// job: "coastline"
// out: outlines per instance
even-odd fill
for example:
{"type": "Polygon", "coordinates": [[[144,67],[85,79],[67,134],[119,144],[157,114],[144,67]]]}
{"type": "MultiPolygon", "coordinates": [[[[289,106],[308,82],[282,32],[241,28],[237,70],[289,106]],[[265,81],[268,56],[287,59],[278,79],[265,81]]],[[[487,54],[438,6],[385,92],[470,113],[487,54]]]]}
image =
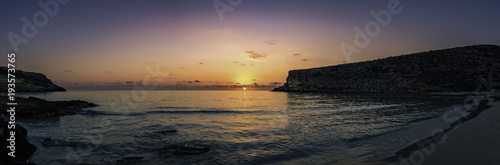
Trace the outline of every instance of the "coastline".
{"type": "Polygon", "coordinates": [[[497,93],[496,95],[482,99],[478,105],[466,110],[469,113],[451,123],[449,128],[445,129],[430,136],[419,140],[404,148],[396,152],[395,155],[381,160],[379,164],[403,164],[407,165],[420,164],[486,164],[500,161],[498,157],[500,153],[500,110],[500,97],[497,93]],[[479,155],[482,157],[474,157],[471,155],[479,155]]]}
{"type": "Polygon", "coordinates": [[[16,97],[16,103],[20,103],[14,109],[13,111],[9,111],[7,96],[0,96],[0,107],[7,110],[0,113],[0,137],[3,139],[12,138],[13,143],[6,141],[0,142],[1,150],[0,148],[1,157],[0,165],[7,164],[34,164],[29,162],[38,148],[35,144],[35,142],[29,140],[29,131],[18,123],[23,123],[15,120],[17,119],[44,119],[76,114],[84,108],[93,107],[98,105],[81,100],[61,101],[49,101],[33,97],[23,98],[25,97],[16,97]],[[13,156],[7,155],[7,153],[12,153],[13,156]],[[12,149],[8,148],[13,145],[12,149]],[[11,133],[14,132],[15,136],[11,133]]]}

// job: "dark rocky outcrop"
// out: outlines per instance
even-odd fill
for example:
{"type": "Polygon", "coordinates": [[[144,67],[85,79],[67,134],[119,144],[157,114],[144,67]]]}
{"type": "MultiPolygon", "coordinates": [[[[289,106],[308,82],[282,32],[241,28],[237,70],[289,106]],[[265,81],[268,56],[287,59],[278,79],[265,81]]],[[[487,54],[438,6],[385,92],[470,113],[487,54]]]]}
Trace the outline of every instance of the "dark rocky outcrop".
{"type": "MultiPolygon", "coordinates": [[[[49,79],[44,75],[40,73],[21,71],[23,70],[16,70],[14,74],[15,76],[15,88],[16,92],[35,92],[58,91],[66,91],[65,89],[55,84],[49,79]]],[[[0,91],[5,92],[7,92],[7,67],[0,67],[0,72],[3,74],[0,74],[0,91]]]]}
{"type": "Polygon", "coordinates": [[[8,122],[2,118],[0,118],[0,165],[9,164],[26,164],[27,160],[33,155],[37,148],[36,146],[28,142],[27,137],[27,133],[26,129],[17,124],[16,123],[15,129],[8,129],[8,122]],[[11,150],[6,146],[9,146],[9,142],[5,139],[9,139],[11,130],[15,131],[15,158],[8,155],[11,150]]]}
{"type": "MultiPolygon", "coordinates": [[[[84,101],[79,100],[63,101],[48,101],[41,99],[33,97],[26,98],[16,97],[16,103],[17,103],[15,116],[19,118],[32,119],[44,118],[49,117],[54,117],[66,115],[75,114],[80,111],[84,108],[98,106],[95,104],[84,101]]],[[[7,100],[8,100],[7,96],[2,96],[0,99],[0,109],[7,109],[7,100]]],[[[8,116],[7,111],[2,111],[2,113],[8,116]]]]}
{"type": "Polygon", "coordinates": [[[286,83],[281,87],[274,89],[274,91],[338,91],[381,92],[470,92],[475,90],[481,83],[478,78],[485,78],[486,81],[498,82],[500,78],[500,46],[492,45],[478,45],[474,46],[470,46],[424,52],[392,57],[370,61],[338,65],[318,68],[289,71],[286,83]]]}

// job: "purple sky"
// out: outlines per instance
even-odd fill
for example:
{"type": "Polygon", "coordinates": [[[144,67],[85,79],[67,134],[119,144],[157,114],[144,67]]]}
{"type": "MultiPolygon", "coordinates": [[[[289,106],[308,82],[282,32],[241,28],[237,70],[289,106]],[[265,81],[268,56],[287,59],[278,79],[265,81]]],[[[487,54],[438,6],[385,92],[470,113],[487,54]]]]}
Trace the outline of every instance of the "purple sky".
{"type": "MultiPolygon", "coordinates": [[[[73,0],[63,5],[59,3],[59,11],[44,24],[32,38],[23,36],[22,31],[24,24],[20,19],[26,17],[31,23],[36,12],[44,11],[37,1],[19,0],[6,0],[1,2],[1,22],[0,31],[3,36],[0,40],[1,50],[4,54],[14,50],[7,34],[12,33],[25,38],[29,42],[18,44],[18,69],[43,73],[56,82],[66,88],[87,87],[110,84],[119,85],[127,85],[139,83],[147,72],[146,66],[155,67],[159,65],[162,72],[158,77],[164,85],[193,85],[196,79],[199,85],[263,84],[267,85],[274,82],[284,82],[289,70],[340,64],[347,62],[356,62],[415,52],[477,44],[491,44],[500,45],[500,14],[498,10],[500,1],[440,1],[406,0],[398,1],[382,0],[378,1],[318,0],[242,0],[240,4],[232,6],[227,0],[216,0],[221,4],[228,5],[233,10],[224,12],[221,20],[211,0],[180,0],[162,1],[144,0],[140,1],[108,0],[73,0]],[[359,52],[348,55],[343,53],[341,43],[356,46],[354,42],[357,36],[355,26],[365,31],[365,25],[377,20],[369,13],[388,9],[388,4],[398,2],[401,12],[391,15],[391,20],[385,27],[381,26],[366,46],[358,47],[359,52]]],[[[3,57],[2,62],[6,65],[8,59],[3,57]]]]}

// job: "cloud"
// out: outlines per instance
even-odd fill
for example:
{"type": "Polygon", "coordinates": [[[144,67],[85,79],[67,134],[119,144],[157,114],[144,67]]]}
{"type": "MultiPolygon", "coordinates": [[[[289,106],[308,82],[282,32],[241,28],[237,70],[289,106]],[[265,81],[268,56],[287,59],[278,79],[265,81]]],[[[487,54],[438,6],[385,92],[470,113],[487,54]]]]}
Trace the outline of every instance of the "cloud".
{"type": "Polygon", "coordinates": [[[125,83],[129,84],[133,84],[135,82],[131,81],[126,81],[125,83]]]}
{"type": "Polygon", "coordinates": [[[279,85],[284,83],[278,82],[272,82],[268,84],[273,85],[279,85]]]}
{"type": "Polygon", "coordinates": [[[193,81],[196,83],[200,83],[202,81],[197,80],[193,81]]]}
{"type": "Polygon", "coordinates": [[[233,63],[240,63],[237,61],[233,61],[233,63]]]}
{"type": "Polygon", "coordinates": [[[260,54],[254,51],[245,51],[246,54],[247,52],[248,57],[253,60],[259,60],[260,58],[264,58],[268,55],[261,53],[260,54]]]}
{"type": "Polygon", "coordinates": [[[105,83],[103,84],[115,85],[119,85],[123,83],[119,82],[116,82],[114,83],[105,83]]]}
{"type": "Polygon", "coordinates": [[[192,81],[188,81],[188,83],[194,83],[192,81]]]}
{"type": "Polygon", "coordinates": [[[307,61],[307,59],[302,59],[302,61],[307,61]]]}
{"type": "Polygon", "coordinates": [[[203,64],[203,62],[198,63],[201,64],[203,64]]]}
{"type": "Polygon", "coordinates": [[[63,70],[63,72],[72,73],[74,71],[72,70],[63,70]]]}
{"type": "Polygon", "coordinates": [[[292,55],[297,56],[303,55],[300,53],[295,53],[292,55]]]}
{"type": "Polygon", "coordinates": [[[271,45],[275,45],[278,43],[274,40],[269,41],[265,42],[265,44],[271,45]]]}
{"type": "Polygon", "coordinates": [[[252,79],[252,81],[256,81],[256,79],[252,79]]]}
{"type": "Polygon", "coordinates": [[[239,64],[242,66],[246,66],[246,64],[239,64]]]}

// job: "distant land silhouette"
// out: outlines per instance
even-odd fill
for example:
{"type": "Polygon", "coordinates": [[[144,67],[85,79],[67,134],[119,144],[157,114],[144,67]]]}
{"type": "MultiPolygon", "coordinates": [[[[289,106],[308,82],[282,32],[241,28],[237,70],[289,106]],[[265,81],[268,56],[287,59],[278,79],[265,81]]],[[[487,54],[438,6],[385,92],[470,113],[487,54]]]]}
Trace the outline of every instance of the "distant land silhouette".
{"type": "Polygon", "coordinates": [[[476,90],[480,84],[488,85],[484,83],[498,82],[500,75],[500,46],[494,45],[477,45],[409,54],[368,61],[316,68],[299,70],[290,70],[285,85],[274,89],[274,91],[345,91],[368,92],[471,92],[476,90]]]}

